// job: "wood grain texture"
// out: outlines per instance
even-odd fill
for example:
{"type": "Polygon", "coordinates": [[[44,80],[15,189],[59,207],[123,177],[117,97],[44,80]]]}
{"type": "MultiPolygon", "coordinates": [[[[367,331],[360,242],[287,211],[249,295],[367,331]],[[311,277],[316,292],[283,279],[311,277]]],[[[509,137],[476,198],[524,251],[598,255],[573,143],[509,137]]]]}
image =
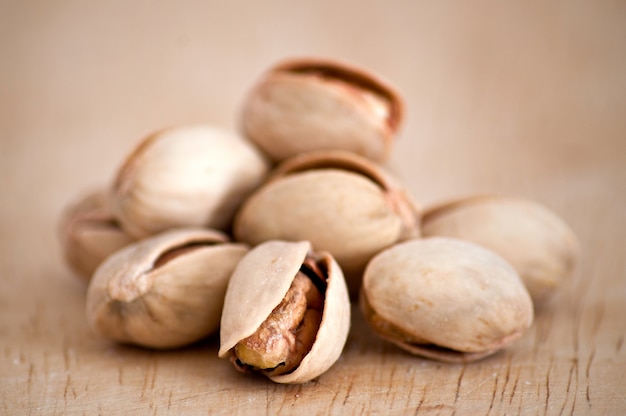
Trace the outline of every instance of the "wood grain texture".
{"type": "Polygon", "coordinates": [[[464,4],[356,1],[256,2],[252,5],[207,2],[85,2],[65,0],[52,2],[4,1],[0,8],[0,414],[153,414],[342,414],[622,415],[626,412],[626,104],[626,8],[622,2],[524,2],[519,4],[476,2],[464,4]],[[285,56],[322,55],[354,62],[382,74],[405,94],[408,115],[390,165],[422,205],[477,192],[495,192],[535,199],[561,215],[581,240],[582,257],[576,274],[538,314],[532,328],[513,346],[480,362],[464,365],[444,364],[413,357],[374,337],[356,309],[344,355],[326,374],[306,385],[286,386],[236,373],[226,361],[217,359],[217,337],[178,351],[158,352],[112,344],[92,333],[85,320],[85,287],[64,266],[56,234],[60,212],[68,202],[90,187],[106,184],[123,156],[144,134],[167,125],[196,122],[236,126],[240,100],[262,70],[285,56]]]}

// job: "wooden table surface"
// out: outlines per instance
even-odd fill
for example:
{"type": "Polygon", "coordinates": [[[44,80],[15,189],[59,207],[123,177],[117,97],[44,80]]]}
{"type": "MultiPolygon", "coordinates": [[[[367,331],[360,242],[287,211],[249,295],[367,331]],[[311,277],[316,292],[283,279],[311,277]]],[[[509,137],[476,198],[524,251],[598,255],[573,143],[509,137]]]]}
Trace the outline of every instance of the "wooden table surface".
{"type": "Polygon", "coordinates": [[[436,2],[314,1],[204,2],[126,1],[88,2],[65,0],[46,2],[8,0],[0,3],[0,414],[301,414],[551,414],[626,415],[626,2],[436,2]],[[407,116],[390,165],[422,205],[476,192],[496,192],[537,200],[561,216],[579,236],[583,252],[575,275],[537,316],[532,328],[508,349],[482,361],[465,365],[444,364],[411,356],[373,336],[356,309],[344,355],[327,373],[306,385],[282,385],[236,373],[226,361],[217,359],[217,337],[179,351],[159,352],[117,345],[94,335],[85,318],[85,287],[64,265],[56,233],[60,212],[68,202],[90,187],[106,184],[126,153],[148,132],[169,125],[200,122],[236,128],[241,98],[263,70],[284,57],[311,55],[344,59],[381,74],[401,91],[407,103],[407,116]]]}

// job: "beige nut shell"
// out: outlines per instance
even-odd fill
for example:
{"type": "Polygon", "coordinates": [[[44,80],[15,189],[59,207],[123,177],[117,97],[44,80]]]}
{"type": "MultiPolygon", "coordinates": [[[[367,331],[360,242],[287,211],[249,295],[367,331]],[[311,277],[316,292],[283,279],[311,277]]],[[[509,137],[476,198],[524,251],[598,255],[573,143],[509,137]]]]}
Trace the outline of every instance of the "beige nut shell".
{"type": "Polygon", "coordinates": [[[422,218],[422,231],[424,236],[445,236],[470,241],[490,249],[509,261],[518,272],[527,287],[536,305],[540,305],[552,296],[558,287],[572,276],[579,254],[579,246],[576,236],[563,220],[543,206],[535,202],[513,197],[492,195],[461,198],[453,201],[429,208],[422,218]]]}
{"type": "Polygon", "coordinates": [[[379,251],[397,242],[420,235],[416,220],[417,209],[411,198],[378,167],[364,158],[345,152],[334,151],[328,152],[320,151],[297,156],[278,166],[268,181],[245,202],[236,216],[233,229],[237,240],[254,245],[273,239],[293,241],[306,240],[311,242],[315,250],[324,250],[332,254],[342,268],[351,293],[355,298],[358,293],[362,273],[368,260],[379,251]]]}
{"type": "Polygon", "coordinates": [[[132,243],[135,239],[122,230],[113,215],[108,204],[105,190],[95,190],[82,196],[64,210],[61,216],[59,227],[60,240],[65,260],[70,267],[81,280],[88,282],[99,265],[110,255],[120,249],[132,243]]]}
{"type": "Polygon", "coordinates": [[[174,348],[194,342],[217,331],[219,324],[224,297],[229,278],[237,263],[248,250],[247,245],[228,243],[228,238],[221,232],[203,229],[176,229],[135,243],[113,254],[97,270],[88,288],[86,309],[88,321],[93,329],[104,337],[121,342],[153,348],[174,348]]]}
{"type": "MultiPolygon", "coordinates": [[[[225,358],[239,341],[253,334],[282,300],[311,248],[310,243],[303,241],[299,242],[269,241],[254,248],[240,261],[231,277],[225,299],[221,322],[219,356],[225,358]]],[[[322,319],[313,345],[298,367],[289,374],[268,377],[273,381],[279,383],[304,383],[317,377],[329,369],[340,356],[346,341],[350,325],[350,304],[344,279],[340,268],[330,255],[318,252],[327,267],[327,287],[324,296],[324,305],[322,319]]]]}
{"type": "Polygon", "coordinates": [[[366,319],[383,338],[414,354],[443,361],[456,362],[472,361],[491,354],[515,340],[531,325],[533,318],[533,309],[530,297],[515,270],[499,256],[477,245],[463,241],[440,237],[433,237],[400,243],[382,252],[371,260],[365,272],[360,303],[366,319]]]}
{"type": "Polygon", "coordinates": [[[269,163],[254,146],[233,132],[206,125],[184,125],[158,131],[142,141],[129,156],[117,172],[112,189],[111,199],[113,212],[125,230],[136,237],[142,238],[173,228],[198,226],[228,230],[235,212],[241,203],[261,182],[269,169],[269,163]]]}
{"type": "Polygon", "coordinates": [[[386,161],[391,151],[394,137],[403,118],[404,106],[400,94],[386,82],[375,75],[343,62],[319,59],[297,59],[283,62],[270,69],[246,97],[242,111],[242,125],[244,133],[275,161],[279,162],[300,153],[319,150],[339,149],[353,152],[379,163],[386,161]]]}

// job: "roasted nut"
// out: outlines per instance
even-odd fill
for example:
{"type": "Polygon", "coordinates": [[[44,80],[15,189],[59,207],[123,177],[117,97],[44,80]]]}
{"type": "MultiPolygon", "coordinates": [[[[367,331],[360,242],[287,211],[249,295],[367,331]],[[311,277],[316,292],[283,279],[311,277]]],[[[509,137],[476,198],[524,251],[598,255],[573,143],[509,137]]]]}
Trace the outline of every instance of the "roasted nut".
{"type": "Polygon", "coordinates": [[[249,94],[243,105],[242,120],[244,134],[275,161],[279,162],[302,152],[337,149],[354,152],[377,162],[383,162],[388,159],[395,135],[403,118],[403,103],[398,92],[374,75],[347,64],[325,60],[304,59],[284,62],[270,69],[249,94]]]}
{"type": "Polygon", "coordinates": [[[237,369],[244,372],[258,371],[277,383],[303,383],[319,376],[332,366],[339,357],[346,341],[350,323],[350,304],[344,279],[340,268],[328,253],[311,251],[311,243],[303,242],[268,241],[252,249],[238,264],[228,285],[221,322],[219,357],[229,358],[237,369]]]}
{"type": "Polygon", "coordinates": [[[448,362],[466,362],[483,358],[506,346],[519,337],[531,325],[533,318],[533,306],[529,295],[521,280],[511,265],[491,251],[469,242],[441,237],[433,237],[400,243],[382,252],[372,259],[365,272],[360,300],[361,309],[367,321],[378,335],[413,354],[448,362]]]}
{"type": "Polygon", "coordinates": [[[92,328],[102,336],[121,342],[153,348],[174,348],[197,341],[213,333],[218,329],[224,297],[229,278],[237,263],[248,250],[245,245],[229,243],[225,235],[217,231],[202,229],[178,229],[160,234],[133,244],[111,255],[96,271],[87,291],[87,318],[92,328]]]}
{"type": "Polygon", "coordinates": [[[470,241],[485,247],[495,252],[511,263],[520,275],[536,305],[541,304],[550,297],[561,283],[571,277],[577,261],[579,251],[577,238],[568,226],[557,216],[539,204],[518,198],[499,196],[476,196],[460,199],[428,209],[422,218],[422,231],[424,236],[445,236],[470,241]]]}
{"type": "Polygon", "coordinates": [[[299,155],[287,160],[276,169],[270,179],[245,202],[236,216],[233,229],[237,240],[255,245],[267,240],[310,241],[315,249],[330,252],[342,268],[352,296],[358,295],[362,273],[368,260],[379,251],[399,241],[419,235],[416,217],[416,209],[409,196],[401,189],[378,167],[368,160],[348,152],[332,151],[320,151],[299,155]]]}
{"type": "Polygon", "coordinates": [[[203,226],[223,230],[228,229],[236,210],[244,199],[262,180],[269,168],[268,163],[253,146],[233,133],[206,126],[183,126],[160,131],[148,137],[132,152],[118,172],[114,182],[111,201],[114,213],[125,230],[136,237],[144,237],[175,227],[203,226]]]}
{"type": "Polygon", "coordinates": [[[60,223],[60,239],[65,260],[78,277],[87,282],[91,279],[92,275],[96,269],[109,255],[134,241],[132,237],[122,230],[109,209],[104,191],[97,191],[88,194],[73,203],[63,212],[60,223]]]}

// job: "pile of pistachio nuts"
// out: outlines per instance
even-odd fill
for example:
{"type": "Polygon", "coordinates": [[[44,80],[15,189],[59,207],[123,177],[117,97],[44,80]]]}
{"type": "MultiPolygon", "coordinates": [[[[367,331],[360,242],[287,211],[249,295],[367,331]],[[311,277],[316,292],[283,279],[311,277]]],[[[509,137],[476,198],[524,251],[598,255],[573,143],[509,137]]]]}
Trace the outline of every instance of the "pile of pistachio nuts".
{"type": "Polygon", "coordinates": [[[304,383],[321,375],[339,359],[351,328],[351,302],[357,303],[372,332],[414,355],[447,362],[469,362],[492,354],[518,339],[532,324],[534,312],[573,272],[579,251],[576,237],[560,218],[536,202],[500,195],[476,195],[422,208],[386,167],[404,112],[401,95],[380,77],[349,64],[319,58],[284,61],[266,71],[242,100],[239,130],[233,131],[208,125],[187,125],[164,128],[137,142],[105,187],[81,196],[66,208],[60,221],[61,237],[66,263],[87,283],[86,316],[91,328],[105,339],[157,349],[179,348],[220,332],[219,355],[243,373],[258,372],[279,383],[304,383]]]}

